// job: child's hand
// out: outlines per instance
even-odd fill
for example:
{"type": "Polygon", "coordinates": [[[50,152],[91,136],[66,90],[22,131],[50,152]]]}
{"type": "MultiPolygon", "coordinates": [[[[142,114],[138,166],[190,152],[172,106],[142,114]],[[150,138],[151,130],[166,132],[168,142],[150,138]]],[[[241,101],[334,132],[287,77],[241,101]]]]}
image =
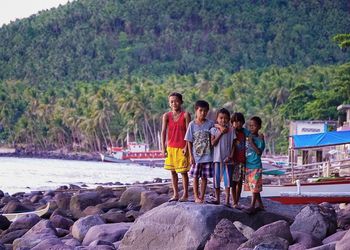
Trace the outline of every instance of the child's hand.
{"type": "Polygon", "coordinates": [[[233,163],[233,159],[230,155],[228,158],[227,156],[224,160],[225,163],[233,163]]]}
{"type": "Polygon", "coordinates": [[[183,155],[186,156],[187,154],[187,147],[184,147],[182,150],[183,155]]]}
{"type": "Polygon", "coordinates": [[[227,133],[229,129],[227,129],[229,128],[225,126],[221,126],[219,125],[218,129],[219,129],[222,134],[223,134],[227,133]]]}
{"type": "Polygon", "coordinates": [[[195,160],[191,155],[190,160],[190,164],[193,165],[195,164],[195,160]]]}
{"type": "Polygon", "coordinates": [[[165,159],[168,155],[168,154],[166,149],[164,149],[163,152],[165,159]]]}

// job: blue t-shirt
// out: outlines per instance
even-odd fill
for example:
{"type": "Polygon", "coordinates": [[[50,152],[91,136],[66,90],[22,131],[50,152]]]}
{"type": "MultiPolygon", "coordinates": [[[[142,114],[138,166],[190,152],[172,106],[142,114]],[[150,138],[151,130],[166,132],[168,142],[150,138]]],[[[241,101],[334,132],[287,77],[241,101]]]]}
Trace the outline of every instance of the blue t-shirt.
{"type": "MultiPolygon", "coordinates": [[[[255,169],[262,168],[261,155],[257,154],[248,141],[248,137],[247,136],[246,149],[246,167],[250,169],[255,169]]],[[[265,148],[265,142],[262,138],[255,136],[253,136],[253,141],[255,144],[257,148],[261,150],[262,153],[265,148]]]]}
{"type": "MultiPolygon", "coordinates": [[[[214,145],[213,154],[213,162],[223,162],[226,158],[230,156],[232,149],[233,142],[236,137],[236,136],[235,132],[233,128],[229,128],[228,132],[222,135],[217,145],[215,147],[214,145]]],[[[213,127],[212,129],[211,127],[211,134],[215,137],[219,136],[220,132],[221,131],[217,128],[213,127]]]]}
{"type": "Polygon", "coordinates": [[[196,163],[201,163],[212,162],[213,160],[211,146],[211,138],[210,129],[214,126],[214,122],[206,119],[204,123],[202,124],[198,124],[193,121],[190,122],[185,136],[185,140],[193,143],[193,148],[192,146],[193,151],[193,155],[196,163]]]}

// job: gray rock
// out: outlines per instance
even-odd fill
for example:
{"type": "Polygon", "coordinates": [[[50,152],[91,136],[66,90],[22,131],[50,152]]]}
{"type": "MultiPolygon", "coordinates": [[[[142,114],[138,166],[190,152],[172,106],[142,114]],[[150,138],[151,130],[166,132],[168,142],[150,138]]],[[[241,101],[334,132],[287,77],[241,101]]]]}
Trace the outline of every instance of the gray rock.
{"type": "Polygon", "coordinates": [[[86,234],[90,228],[94,226],[103,224],[105,223],[102,218],[98,215],[93,215],[89,216],[81,218],[74,223],[72,227],[72,233],[73,237],[77,239],[82,242],[86,234]]]}
{"type": "Polygon", "coordinates": [[[276,249],[281,250],[287,250],[289,245],[288,241],[282,238],[272,235],[267,234],[267,235],[262,236],[261,234],[259,237],[254,238],[254,237],[249,240],[241,245],[238,249],[241,250],[245,248],[251,248],[255,249],[257,245],[260,249],[264,248],[274,250],[276,249]]]}
{"type": "Polygon", "coordinates": [[[25,247],[29,248],[33,248],[34,247],[44,240],[57,238],[56,234],[57,234],[56,230],[55,229],[52,225],[50,221],[46,220],[41,220],[20,238],[14,240],[13,244],[13,248],[16,249],[25,249],[25,247]]]}
{"type": "Polygon", "coordinates": [[[322,244],[327,244],[332,242],[341,240],[347,232],[348,231],[339,231],[329,236],[322,241],[322,244]]]}
{"type": "Polygon", "coordinates": [[[65,245],[74,247],[79,246],[81,246],[81,242],[74,238],[70,238],[72,239],[62,239],[62,243],[63,241],[65,245]]]}
{"type": "Polygon", "coordinates": [[[307,249],[303,244],[299,243],[295,243],[295,244],[289,246],[288,250],[305,250],[307,249]]]}
{"type": "Polygon", "coordinates": [[[101,215],[101,217],[108,223],[112,223],[127,222],[131,222],[135,219],[130,218],[126,218],[125,213],[122,211],[117,211],[115,212],[110,210],[110,211],[106,213],[101,215]]]}
{"type": "Polygon", "coordinates": [[[248,239],[250,239],[254,232],[254,231],[255,230],[250,227],[243,224],[239,221],[234,221],[233,223],[238,230],[240,232],[248,239]]]}
{"type": "Polygon", "coordinates": [[[100,245],[96,246],[83,246],[75,247],[74,250],[115,250],[114,246],[100,245]]]}
{"type": "Polygon", "coordinates": [[[145,246],[150,249],[199,249],[204,247],[207,240],[208,240],[216,225],[221,219],[226,218],[232,221],[239,220],[246,224],[250,223],[248,215],[238,210],[228,208],[224,206],[220,206],[204,204],[197,204],[188,202],[176,203],[171,203],[165,203],[149,211],[138,218],[125,235],[120,245],[119,249],[141,249],[145,246]]]}
{"type": "Polygon", "coordinates": [[[2,212],[5,213],[14,213],[27,212],[31,211],[31,207],[26,206],[18,201],[15,200],[11,200],[3,207],[2,212]]]}
{"type": "Polygon", "coordinates": [[[321,240],[325,238],[328,235],[335,233],[337,227],[336,214],[334,209],[322,206],[316,205],[309,205],[304,208],[301,211],[296,217],[295,220],[291,226],[291,230],[294,231],[304,232],[312,235],[317,238],[321,240]]]}
{"type": "Polygon", "coordinates": [[[135,207],[140,205],[141,197],[141,193],[145,191],[147,191],[142,187],[130,187],[123,192],[120,198],[119,202],[121,206],[127,206],[130,204],[135,207]]]}
{"type": "Polygon", "coordinates": [[[58,238],[59,236],[60,238],[65,236],[69,234],[71,232],[68,230],[60,228],[56,228],[58,238]]]}
{"type": "Polygon", "coordinates": [[[112,246],[114,248],[116,247],[113,245],[114,244],[108,241],[98,240],[96,240],[92,242],[89,244],[90,247],[103,245],[108,246],[112,246]]]}
{"type": "Polygon", "coordinates": [[[141,207],[140,212],[146,212],[168,201],[169,199],[168,195],[163,194],[161,195],[153,191],[145,191],[141,193],[141,198],[140,203],[141,207]]]}
{"type": "Polygon", "coordinates": [[[29,229],[31,228],[38,223],[41,219],[38,215],[34,214],[27,214],[17,219],[10,225],[9,230],[9,231],[13,231],[23,229],[29,229]]]}
{"type": "Polygon", "coordinates": [[[293,231],[291,232],[293,237],[294,243],[298,243],[303,245],[305,248],[309,248],[319,246],[322,244],[321,240],[317,238],[310,234],[303,232],[293,231]]]}
{"type": "Polygon", "coordinates": [[[8,229],[11,223],[5,216],[0,215],[0,228],[1,230],[5,230],[8,229]]]}
{"type": "Polygon", "coordinates": [[[29,229],[22,229],[20,230],[12,231],[0,236],[0,242],[4,244],[9,244],[13,243],[14,240],[23,236],[29,229]]]}
{"type": "Polygon", "coordinates": [[[57,193],[54,197],[54,199],[56,202],[58,208],[63,210],[67,210],[71,207],[70,206],[71,195],[67,193],[57,193]]]}
{"type": "Polygon", "coordinates": [[[344,209],[340,211],[338,215],[337,221],[339,228],[346,230],[350,229],[350,209],[344,209]]]}
{"type": "MultiPolygon", "coordinates": [[[[309,250],[335,250],[336,248],[336,242],[332,242],[330,243],[316,247],[312,248],[309,248],[309,250]]],[[[348,248],[346,249],[349,249],[349,245],[348,248]]]]}
{"type": "Polygon", "coordinates": [[[98,193],[96,192],[88,192],[86,193],[78,194],[73,196],[70,201],[70,211],[71,211],[74,218],[77,219],[84,216],[83,210],[89,206],[94,206],[101,203],[101,198],[100,198],[98,193]]]}
{"type": "MultiPolygon", "coordinates": [[[[59,245],[63,245],[63,243],[60,239],[56,238],[47,238],[49,239],[44,239],[38,244],[34,247],[30,249],[33,250],[38,250],[49,249],[53,249],[54,246],[59,245]]],[[[68,248],[71,249],[73,248],[68,248]]]]}
{"type": "Polygon", "coordinates": [[[90,206],[86,208],[83,211],[83,212],[85,216],[92,215],[98,215],[96,214],[100,215],[104,213],[101,209],[95,206],[90,206]]]}
{"type": "Polygon", "coordinates": [[[222,219],[216,226],[214,232],[211,236],[209,240],[206,244],[204,250],[219,250],[217,249],[224,250],[237,249],[243,242],[247,241],[247,238],[243,236],[243,234],[239,232],[232,222],[227,219],[222,219]]]}
{"type": "Polygon", "coordinates": [[[290,243],[294,242],[293,241],[293,238],[291,233],[290,230],[289,224],[285,221],[284,220],[280,220],[263,226],[257,230],[253,233],[252,238],[263,236],[267,234],[270,234],[285,239],[290,243]]]}
{"type": "Polygon", "coordinates": [[[111,243],[121,240],[125,234],[132,224],[133,223],[113,223],[115,224],[111,224],[97,225],[90,228],[85,237],[82,244],[86,246],[88,245],[92,242],[96,240],[100,240],[107,241],[111,243]]]}
{"type": "Polygon", "coordinates": [[[136,220],[138,217],[142,215],[142,213],[138,211],[131,210],[127,212],[126,211],[125,217],[131,220],[132,221],[136,220]]]}
{"type": "Polygon", "coordinates": [[[350,230],[348,230],[344,236],[343,236],[341,240],[336,242],[336,250],[349,250],[350,242],[350,230]]]}
{"type": "Polygon", "coordinates": [[[70,228],[74,223],[74,221],[68,218],[66,218],[60,215],[56,215],[52,217],[51,216],[50,220],[55,228],[60,228],[64,229],[69,230],[70,228]]]}
{"type": "Polygon", "coordinates": [[[96,207],[100,209],[104,212],[106,212],[112,209],[124,209],[126,206],[120,204],[119,201],[114,201],[110,202],[105,202],[97,205],[96,207]]]}

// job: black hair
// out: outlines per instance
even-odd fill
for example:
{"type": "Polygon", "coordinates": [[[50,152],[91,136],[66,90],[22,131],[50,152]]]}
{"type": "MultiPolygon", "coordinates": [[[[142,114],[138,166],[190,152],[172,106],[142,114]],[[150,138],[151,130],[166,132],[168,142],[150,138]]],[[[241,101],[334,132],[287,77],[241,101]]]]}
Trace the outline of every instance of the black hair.
{"type": "Polygon", "coordinates": [[[175,92],[171,93],[168,97],[169,98],[173,96],[178,98],[182,104],[183,102],[182,95],[180,93],[175,92]]]}
{"type": "Polygon", "coordinates": [[[261,128],[262,124],[262,122],[261,118],[257,116],[252,116],[254,117],[250,118],[250,120],[255,121],[257,125],[261,128]]]}
{"type": "Polygon", "coordinates": [[[230,113],[227,109],[223,108],[221,108],[221,109],[217,111],[217,112],[216,116],[217,118],[220,113],[228,116],[229,119],[230,117],[230,113]]]}
{"type": "Polygon", "coordinates": [[[242,123],[242,126],[245,122],[245,119],[243,114],[239,112],[236,112],[232,115],[231,122],[236,122],[238,121],[242,123]]]}
{"type": "Polygon", "coordinates": [[[195,106],[195,110],[197,110],[199,108],[207,108],[205,109],[209,110],[209,103],[203,100],[198,100],[197,102],[196,100],[195,106]]]}

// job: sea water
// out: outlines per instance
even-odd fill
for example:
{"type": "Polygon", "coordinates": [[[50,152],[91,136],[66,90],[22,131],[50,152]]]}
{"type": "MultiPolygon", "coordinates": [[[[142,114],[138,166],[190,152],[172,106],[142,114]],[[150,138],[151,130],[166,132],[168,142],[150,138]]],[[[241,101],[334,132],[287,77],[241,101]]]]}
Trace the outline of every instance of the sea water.
{"type": "Polygon", "coordinates": [[[93,188],[104,183],[113,182],[130,183],[147,181],[151,181],[155,178],[170,179],[170,173],[162,168],[158,167],[153,167],[141,166],[136,164],[110,163],[87,161],[60,160],[52,159],[18,158],[6,157],[0,157],[0,190],[12,194],[16,192],[28,192],[36,190],[53,190],[63,185],[67,185],[71,184],[78,185],[86,184],[88,188],[93,188]]]}

